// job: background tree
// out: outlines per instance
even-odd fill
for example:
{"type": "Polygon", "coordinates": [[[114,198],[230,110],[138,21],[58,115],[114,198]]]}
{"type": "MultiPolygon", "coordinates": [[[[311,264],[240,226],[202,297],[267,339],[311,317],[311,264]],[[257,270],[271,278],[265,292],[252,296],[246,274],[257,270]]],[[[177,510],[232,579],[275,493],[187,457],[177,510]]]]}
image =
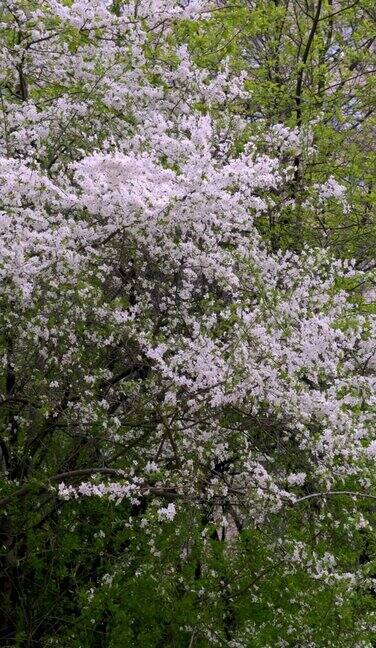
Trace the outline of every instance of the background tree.
{"type": "Polygon", "coordinates": [[[205,66],[210,65],[215,69],[219,62],[228,56],[234,68],[245,72],[250,95],[239,106],[239,112],[248,120],[250,133],[261,133],[276,123],[302,130],[306,136],[294,161],[294,180],[279,199],[281,206],[287,205],[276,218],[274,213],[261,221],[263,233],[268,235],[275,246],[291,246],[300,248],[305,241],[312,245],[329,246],[340,256],[356,256],[362,267],[374,266],[374,189],[373,185],[375,108],[375,4],[367,0],[355,2],[298,2],[291,0],[258,2],[221,3],[205,27],[194,22],[180,31],[182,39],[188,38],[197,61],[205,66]],[[326,181],[331,175],[345,187],[351,200],[351,210],[346,214],[331,209],[314,208],[306,212],[302,207],[306,200],[309,187],[326,181]],[[293,210],[289,201],[294,198],[293,210]]]}

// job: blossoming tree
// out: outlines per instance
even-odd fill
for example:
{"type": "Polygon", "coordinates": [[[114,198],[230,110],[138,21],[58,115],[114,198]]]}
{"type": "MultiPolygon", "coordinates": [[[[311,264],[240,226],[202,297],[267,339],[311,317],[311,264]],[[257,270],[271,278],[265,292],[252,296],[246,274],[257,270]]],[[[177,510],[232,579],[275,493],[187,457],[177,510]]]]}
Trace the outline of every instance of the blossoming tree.
{"type": "MultiPolygon", "coordinates": [[[[376,441],[374,435],[375,378],[374,317],[355,289],[366,279],[351,263],[333,259],[327,251],[304,249],[302,253],[271,251],[257,230],[259,217],[276,209],[276,197],[294,176],[294,158],[303,134],[276,123],[258,139],[247,136],[247,124],[235,108],[247,95],[245,78],[224,61],[220,71],[196,66],[176,35],[178,25],[203,25],[218,7],[204,2],[74,0],[6,0],[1,12],[1,156],[0,160],[1,394],[1,645],[76,646],[367,646],[375,632],[371,548],[374,519],[376,441]],[[31,600],[38,602],[34,612],[25,611],[31,600]],[[53,584],[43,591],[48,576],[53,584]]],[[[311,189],[316,201],[334,201],[347,210],[343,188],[331,177],[311,189]]]]}

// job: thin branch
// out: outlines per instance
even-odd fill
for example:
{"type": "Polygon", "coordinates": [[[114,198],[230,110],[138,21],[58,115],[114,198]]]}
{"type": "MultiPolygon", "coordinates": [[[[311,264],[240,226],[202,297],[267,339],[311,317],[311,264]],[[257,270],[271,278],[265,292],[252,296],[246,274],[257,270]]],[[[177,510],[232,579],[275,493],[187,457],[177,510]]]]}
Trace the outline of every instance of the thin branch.
{"type": "Polygon", "coordinates": [[[358,498],[364,498],[369,499],[376,500],[376,495],[369,494],[360,492],[343,490],[337,491],[331,491],[311,493],[298,499],[294,501],[288,500],[288,503],[294,506],[295,505],[307,500],[315,498],[323,498],[335,496],[346,496],[358,498]]]}
{"type": "MultiPolygon", "coordinates": [[[[124,478],[125,474],[123,470],[103,467],[105,468],[88,468],[78,469],[61,473],[51,476],[46,484],[40,486],[34,494],[40,494],[49,490],[49,487],[54,483],[62,482],[67,479],[73,479],[79,477],[89,476],[97,474],[106,476],[119,477],[124,478]]],[[[141,488],[144,495],[151,494],[162,497],[181,498],[184,496],[178,493],[174,489],[167,487],[152,487],[145,483],[141,488]]],[[[34,484],[27,484],[0,500],[0,507],[5,507],[15,499],[23,498],[33,491],[34,484]]]]}

